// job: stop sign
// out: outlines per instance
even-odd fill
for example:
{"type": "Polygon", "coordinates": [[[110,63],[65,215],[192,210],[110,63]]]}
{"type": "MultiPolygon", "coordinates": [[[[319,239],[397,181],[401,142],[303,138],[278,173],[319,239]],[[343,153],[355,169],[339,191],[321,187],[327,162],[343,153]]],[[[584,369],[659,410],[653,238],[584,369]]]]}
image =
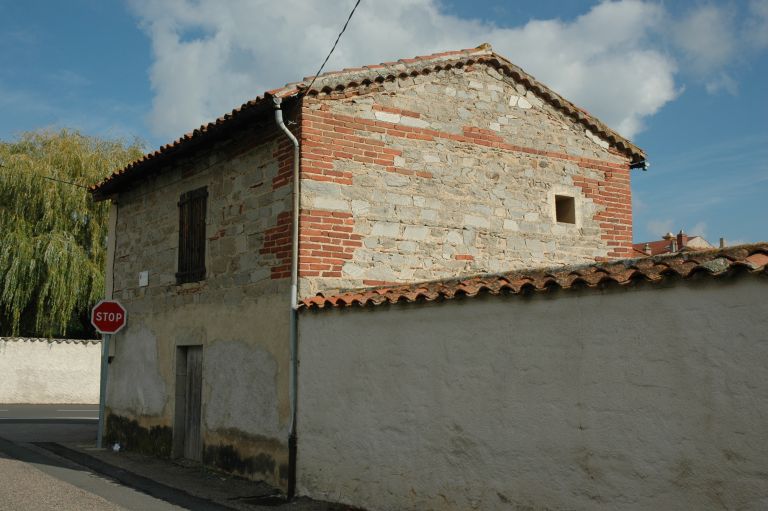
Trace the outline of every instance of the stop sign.
{"type": "Polygon", "coordinates": [[[124,327],[126,320],[126,311],[122,305],[118,302],[113,300],[102,300],[92,309],[91,322],[98,332],[104,334],[112,334],[117,332],[124,327]]]}

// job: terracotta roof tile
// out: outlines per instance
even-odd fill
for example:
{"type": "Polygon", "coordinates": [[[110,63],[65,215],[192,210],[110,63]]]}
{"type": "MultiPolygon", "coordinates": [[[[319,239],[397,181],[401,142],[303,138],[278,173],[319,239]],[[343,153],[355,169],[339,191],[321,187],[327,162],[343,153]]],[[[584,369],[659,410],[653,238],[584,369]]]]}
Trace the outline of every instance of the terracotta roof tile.
{"type": "Polygon", "coordinates": [[[40,338],[18,337],[0,337],[0,342],[25,342],[29,343],[36,342],[43,343],[43,342],[51,344],[53,343],[60,344],[64,343],[67,344],[97,344],[101,343],[101,339],[76,339],[54,338],[40,338]]]}
{"type": "Polygon", "coordinates": [[[581,266],[543,269],[492,275],[481,275],[464,278],[355,290],[328,295],[319,294],[302,300],[300,307],[308,309],[317,309],[356,306],[375,306],[389,303],[449,300],[461,296],[473,297],[482,294],[523,294],[535,292],[545,292],[553,288],[563,289],[595,288],[608,284],[627,286],[639,281],[656,282],[677,278],[688,279],[700,275],[717,277],[741,271],[758,274],[768,275],[768,242],[719,249],[654,256],[581,266]]]}
{"type": "Polygon", "coordinates": [[[484,64],[492,67],[521,83],[556,108],[561,110],[589,130],[604,137],[617,149],[632,159],[634,163],[645,161],[645,154],[642,150],[579,107],[568,101],[504,58],[493,51],[490,45],[484,44],[475,48],[437,53],[398,61],[322,73],[309,90],[307,85],[313,77],[305,77],[303,82],[290,83],[280,88],[270,90],[213,121],[205,124],[133,162],[90,188],[97,200],[103,200],[110,194],[119,191],[119,187],[156,164],[161,163],[200,142],[211,139],[220,133],[234,121],[248,114],[261,114],[272,111],[271,97],[291,98],[304,94],[310,95],[344,93],[348,89],[355,89],[362,92],[376,84],[402,77],[428,74],[432,72],[475,64],[484,64]]]}

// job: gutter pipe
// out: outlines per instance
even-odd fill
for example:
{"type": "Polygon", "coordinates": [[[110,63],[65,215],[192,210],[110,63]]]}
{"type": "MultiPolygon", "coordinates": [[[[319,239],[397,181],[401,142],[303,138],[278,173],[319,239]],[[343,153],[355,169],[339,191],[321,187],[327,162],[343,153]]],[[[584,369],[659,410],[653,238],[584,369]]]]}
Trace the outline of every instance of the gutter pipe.
{"type": "Polygon", "coordinates": [[[273,96],[276,123],[294,145],[293,162],[293,190],[291,274],[290,315],[290,374],[289,378],[290,418],[289,443],[289,467],[287,496],[289,501],[295,496],[296,476],[297,438],[296,426],[297,422],[298,336],[297,328],[298,318],[298,262],[300,195],[299,167],[300,163],[300,149],[298,140],[284,124],[281,106],[282,98],[273,96]]]}

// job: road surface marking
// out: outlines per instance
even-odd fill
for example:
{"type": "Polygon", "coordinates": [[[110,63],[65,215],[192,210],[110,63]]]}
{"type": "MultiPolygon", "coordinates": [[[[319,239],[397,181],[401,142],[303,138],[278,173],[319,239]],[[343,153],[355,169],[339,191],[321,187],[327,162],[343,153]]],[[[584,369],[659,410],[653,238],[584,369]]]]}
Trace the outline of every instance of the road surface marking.
{"type": "Polygon", "coordinates": [[[66,409],[68,410],[56,410],[56,412],[95,412],[99,411],[97,409],[77,410],[72,410],[66,409]]]}
{"type": "Polygon", "coordinates": [[[54,416],[50,416],[46,417],[0,417],[0,421],[45,421],[68,420],[97,420],[99,416],[78,416],[74,417],[54,416]]]}

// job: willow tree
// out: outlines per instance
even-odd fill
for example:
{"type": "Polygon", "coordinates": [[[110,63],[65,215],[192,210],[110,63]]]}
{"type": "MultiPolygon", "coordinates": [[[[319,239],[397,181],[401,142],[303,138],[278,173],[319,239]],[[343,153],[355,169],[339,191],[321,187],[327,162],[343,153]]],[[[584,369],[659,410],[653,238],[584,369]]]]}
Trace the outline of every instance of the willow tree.
{"type": "Polygon", "coordinates": [[[88,313],[91,306],[103,296],[108,209],[105,203],[94,203],[87,188],[141,154],[140,144],[117,140],[106,140],[82,135],[74,130],[28,132],[9,142],[0,141],[0,335],[49,336],[76,336],[89,334],[88,313]]]}

